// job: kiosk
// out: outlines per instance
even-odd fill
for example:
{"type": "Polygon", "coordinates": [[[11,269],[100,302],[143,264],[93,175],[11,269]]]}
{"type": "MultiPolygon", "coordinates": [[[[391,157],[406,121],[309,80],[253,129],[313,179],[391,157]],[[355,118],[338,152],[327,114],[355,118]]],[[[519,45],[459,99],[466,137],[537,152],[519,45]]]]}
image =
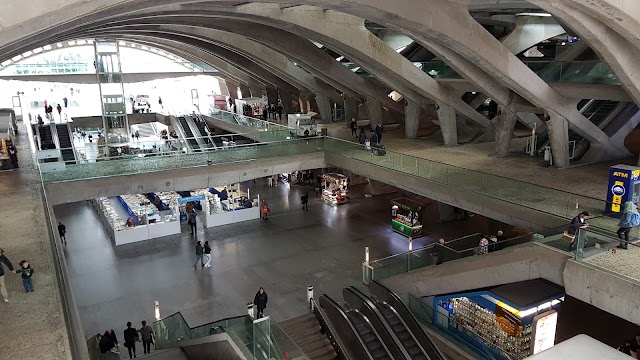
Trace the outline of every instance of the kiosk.
{"type": "Polygon", "coordinates": [[[325,202],[335,205],[343,204],[349,202],[350,198],[348,187],[349,183],[349,178],[344,175],[335,173],[328,173],[323,175],[323,179],[324,189],[322,195],[325,202]]]}
{"type": "Polygon", "coordinates": [[[392,219],[392,227],[393,231],[414,239],[423,236],[423,228],[422,224],[423,214],[423,205],[421,204],[406,198],[399,198],[391,201],[392,219]]]}
{"type": "Polygon", "coordinates": [[[640,168],[635,166],[623,165],[615,165],[610,168],[609,181],[607,193],[607,199],[605,211],[605,214],[617,214],[621,212],[625,202],[631,201],[638,205],[640,193],[640,168]]]}
{"type": "Polygon", "coordinates": [[[453,336],[485,349],[496,359],[522,359],[554,346],[557,316],[565,295],[562,288],[542,279],[535,279],[500,286],[479,291],[438,296],[433,299],[435,311],[433,320],[434,324],[453,336]]]}

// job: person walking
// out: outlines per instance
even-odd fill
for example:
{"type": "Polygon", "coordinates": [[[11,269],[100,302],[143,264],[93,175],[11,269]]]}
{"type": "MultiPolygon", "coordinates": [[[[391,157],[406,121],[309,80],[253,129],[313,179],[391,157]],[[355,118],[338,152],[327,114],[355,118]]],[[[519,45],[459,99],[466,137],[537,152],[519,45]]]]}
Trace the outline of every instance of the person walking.
{"type": "Polygon", "coordinates": [[[351,121],[350,126],[352,135],[354,138],[357,137],[357,122],[355,118],[352,118],[351,121]]]}
{"type": "Polygon", "coordinates": [[[153,339],[154,335],[154,330],[150,327],[144,319],[142,322],[142,328],[139,330],[142,341],[144,354],[150,354],[150,345],[154,343],[153,339]]]}
{"type": "Polygon", "coordinates": [[[370,136],[370,145],[373,152],[375,152],[378,146],[378,138],[376,133],[372,130],[371,129],[370,136]]]}
{"type": "Polygon", "coordinates": [[[34,270],[26,260],[22,260],[20,263],[20,269],[15,271],[15,273],[21,273],[23,285],[25,292],[34,292],[32,278],[34,270]]]}
{"type": "Polygon", "coordinates": [[[195,247],[196,259],[194,265],[194,269],[197,268],[197,263],[200,262],[202,267],[204,268],[203,253],[203,248],[200,241],[197,241],[196,248],[195,247]]]}
{"type": "Polygon", "coordinates": [[[267,220],[268,212],[269,214],[270,210],[267,201],[263,199],[261,202],[261,210],[262,218],[265,220],[267,220]]]}
{"type": "Polygon", "coordinates": [[[303,211],[307,211],[308,213],[308,203],[309,197],[308,192],[304,192],[306,193],[301,197],[302,207],[303,211]]]}
{"type": "Polygon", "coordinates": [[[278,118],[280,122],[282,119],[283,110],[284,110],[282,105],[279,104],[277,108],[278,118]]]}
{"type": "Polygon", "coordinates": [[[128,350],[129,355],[130,359],[136,358],[136,342],[138,339],[138,334],[137,330],[131,327],[132,323],[127,321],[127,329],[125,329],[123,334],[124,338],[124,345],[128,350]]]}
{"type": "Polygon", "coordinates": [[[205,256],[207,260],[205,264],[204,263],[204,267],[209,268],[211,267],[211,259],[212,261],[211,253],[211,249],[209,244],[208,241],[205,241],[204,246],[204,256],[205,256]]]}
{"type": "Polygon", "coordinates": [[[66,226],[60,221],[59,220],[58,230],[61,240],[63,240],[64,245],[67,245],[66,238],[66,226]]]}
{"type": "Polygon", "coordinates": [[[163,102],[161,97],[158,97],[158,103],[163,110],[164,106],[163,108],[163,102]]]}
{"type": "Polygon", "coordinates": [[[268,296],[263,287],[260,287],[254,298],[254,305],[256,306],[257,310],[256,318],[258,319],[264,317],[263,313],[266,308],[268,300],[268,296]]]}
{"type": "Polygon", "coordinates": [[[63,99],[64,107],[67,108],[68,106],[68,100],[65,96],[63,99]]]}
{"type": "Polygon", "coordinates": [[[439,265],[443,263],[444,257],[445,240],[441,238],[440,238],[436,244],[434,246],[432,254],[435,255],[436,259],[436,265],[439,265]]]}
{"type": "Polygon", "coordinates": [[[381,122],[379,122],[375,128],[375,132],[377,136],[378,142],[379,143],[381,143],[382,137],[382,133],[383,135],[384,130],[383,126],[381,122]]]}
{"type": "Polygon", "coordinates": [[[484,237],[480,240],[478,250],[478,255],[480,255],[487,254],[489,251],[489,244],[488,240],[484,237]]]}
{"type": "Polygon", "coordinates": [[[262,114],[264,120],[267,121],[269,117],[268,112],[268,107],[265,106],[263,109],[262,114]]]}
{"type": "Polygon", "coordinates": [[[568,252],[572,252],[578,239],[576,239],[577,235],[580,236],[584,236],[586,241],[586,236],[582,234],[585,232],[579,232],[579,229],[586,229],[589,225],[586,221],[589,217],[589,211],[583,211],[574,218],[571,222],[567,231],[567,235],[573,236],[573,241],[569,245],[568,252]]]}
{"type": "Polygon", "coordinates": [[[191,230],[191,234],[195,234],[196,230],[196,226],[197,222],[195,210],[192,210],[190,214],[189,213],[188,223],[190,226],[191,230]]]}
{"type": "Polygon", "coordinates": [[[6,290],[4,279],[4,269],[2,265],[3,264],[13,273],[15,274],[14,268],[10,261],[4,254],[4,250],[0,247],[0,294],[2,297],[4,302],[7,303],[9,302],[7,288],[6,290]]]}
{"type": "Polygon", "coordinates": [[[59,114],[60,119],[62,119],[61,116],[62,108],[60,104],[59,105],[58,103],[56,108],[59,114]]]}
{"type": "Polygon", "coordinates": [[[636,205],[631,201],[627,201],[625,204],[623,215],[618,225],[617,236],[621,240],[617,248],[622,249],[628,249],[629,235],[632,228],[640,225],[640,213],[639,213],[636,205]],[[624,243],[622,236],[624,233],[624,243]]]}
{"type": "Polygon", "coordinates": [[[99,348],[101,353],[106,353],[110,352],[118,353],[118,342],[115,333],[112,329],[106,330],[99,343],[99,348]]]}

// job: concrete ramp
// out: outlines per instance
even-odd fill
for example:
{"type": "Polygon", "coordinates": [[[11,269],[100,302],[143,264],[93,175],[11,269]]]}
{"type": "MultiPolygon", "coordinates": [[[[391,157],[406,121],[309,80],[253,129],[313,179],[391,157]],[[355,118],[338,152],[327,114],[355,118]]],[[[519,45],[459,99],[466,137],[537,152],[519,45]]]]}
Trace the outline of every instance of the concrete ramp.
{"type": "Polygon", "coordinates": [[[444,263],[440,265],[423,268],[382,280],[381,282],[401,297],[407,303],[409,293],[419,297],[461,292],[539,278],[545,279],[559,285],[564,286],[563,270],[570,256],[536,243],[528,243],[521,246],[510,247],[499,251],[479,256],[466,258],[444,263]]]}

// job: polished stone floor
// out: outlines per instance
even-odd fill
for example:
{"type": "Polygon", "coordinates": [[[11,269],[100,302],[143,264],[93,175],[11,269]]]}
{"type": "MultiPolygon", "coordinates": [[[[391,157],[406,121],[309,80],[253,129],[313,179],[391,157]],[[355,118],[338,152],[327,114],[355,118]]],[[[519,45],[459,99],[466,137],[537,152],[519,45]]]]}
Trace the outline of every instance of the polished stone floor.
{"type": "MultiPolygon", "coordinates": [[[[256,220],[208,229],[198,229],[197,240],[209,240],[212,247],[213,268],[194,270],[194,239],[183,226],[183,234],[138,243],[115,247],[102,229],[95,212],[88,202],[63,205],[55,208],[56,218],[66,224],[68,232],[67,258],[70,279],[86,334],[90,336],[107,328],[122,329],[127,321],[153,320],[153,301],[159,301],[163,318],[180,310],[191,327],[232,316],[242,315],[259,287],[264,286],[269,296],[267,314],[280,321],[303,314],[306,310],[306,285],[313,285],[317,296],[324,292],[340,301],[342,287],[361,284],[361,268],[365,246],[370,246],[371,260],[408,250],[407,239],[391,231],[389,219],[389,200],[398,195],[392,194],[366,198],[361,186],[354,186],[352,203],[336,207],[327,205],[313,195],[313,188],[283,185],[272,188],[266,187],[266,180],[253,184],[251,191],[268,200],[272,212],[268,221],[256,220]],[[301,212],[299,200],[305,190],[312,195],[308,213],[301,212]]],[[[436,221],[435,203],[427,205],[426,236],[413,242],[416,248],[442,237],[450,239],[487,230],[487,220],[477,215],[468,221],[443,224],[436,221]]]]}

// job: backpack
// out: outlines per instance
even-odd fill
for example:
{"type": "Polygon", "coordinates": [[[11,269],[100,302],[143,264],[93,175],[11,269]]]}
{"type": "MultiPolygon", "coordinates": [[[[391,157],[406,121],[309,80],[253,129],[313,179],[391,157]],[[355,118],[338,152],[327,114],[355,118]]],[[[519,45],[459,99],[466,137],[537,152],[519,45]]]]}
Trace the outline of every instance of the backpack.
{"type": "Polygon", "coordinates": [[[631,217],[630,221],[629,222],[632,227],[635,227],[640,225],[640,213],[634,212],[631,217]]]}

